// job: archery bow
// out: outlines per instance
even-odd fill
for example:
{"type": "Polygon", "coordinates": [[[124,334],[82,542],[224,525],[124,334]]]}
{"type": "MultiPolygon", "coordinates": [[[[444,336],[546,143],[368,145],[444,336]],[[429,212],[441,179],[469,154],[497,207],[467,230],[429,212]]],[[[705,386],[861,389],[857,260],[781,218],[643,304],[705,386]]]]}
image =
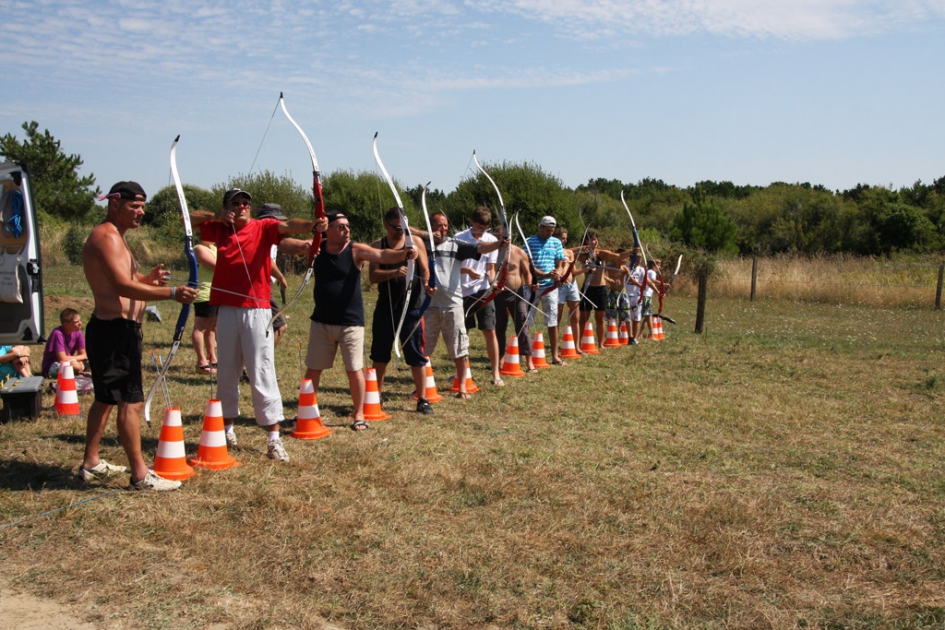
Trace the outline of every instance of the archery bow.
{"type": "Polygon", "coordinates": [[[670,283],[669,282],[670,287],[674,286],[674,283],[677,277],[680,270],[683,256],[681,253],[678,259],[677,264],[670,283]]]}
{"type": "MultiPolygon", "coordinates": [[[[481,297],[472,304],[467,312],[466,318],[478,302],[480,310],[490,303],[504,289],[508,267],[510,249],[503,246],[498,251],[497,260],[502,260],[499,270],[489,290],[489,294],[481,297]]],[[[499,212],[502,229],[500,240],[506,240],[509,236],[509,231],[504,202],[498,187],[493,179],[478,161],[475,150],[473,150],[473,160],[477,167],[493,186],[499,200],[499,212]]]]}
{"type": "MultiPolygon", "coordinates": [[[[197,288],[198,274],[198,266],[193,247],[193,239],[189,212],[184,190],[178,172],[176,161],[176,149],[180,136],[178,135],[173,142],[170,153],[170,167],[182,212],[182,216],[185,233],[184,244],[184,249],[189,268],[188,287],[197,288]]],[[[190,304],[183,304],[177,321],[171,349],[166,360],[162,365],[159,375],[148,394],[144,407],[145,422],[150,426],[150,416],[149,407],[157,389],[166,376],[167,371],[180,345],[190,311],[190,304]]]]}
{"type": "MultiPolygon", "coordinates": [[[[378,134],[376,131],[373,142],[373,149],[375,160],[390,188],[394,196],[398,208],[401,225],[404,235],[404,247],[409,250],[414,248],[412,237],[401,198],[392,179],[384,165],[380,157],[377,146],[377,138],[378,134]]],[[[415,261],[409,258],[406,262],[406,283],[404,297],[404,307],[394,334],[394,348],[397,359],[401,359],[400,342],[400,336],[407,312],[410,307],[410,302],[412,295],[413,280],[415,268],[415,261]]]]}
{"type": "Polygon", "coordinates": [[[644,264],[644,276],[640,290],[640,296],[638,300],[638,304],[643,302],[644,295],[648,282],[648,274],[646,270],[647,264],[646,254],[641,245],[633,216],[625,200],[623,190],[621,190],[621,200],[629,216],[631,223],[634,242],[634,247],[639,249],[643,258],[644,264]]]}
{"type": "MultiPolygon", "coordinates": [[[[421,206],[425,220],[429,242],[428,251],[428,270],[429,276],[428,285],[430,289],[435,289],[437,285],[435,261],[435,250],[436,246],[434,240],[432,226],[426,202],[426,195],[430,182],[424,186],[421,196],[421,206]]],[[[427,293],[418,311],[418,319],[410,333],[407,337],[409,339],[416,331],[423,321],[423,314],[429,307],[433,297],[427,293]]]]}
{"type": "MultiPolygon", "coordinates": [[[[280,92],[279,104],[286,117],[303,139],[311,159],[313,171],[314,218],[317,220],[326,216],[322,191],[319,168],[314,150],[309,140],[303,130],[288,112],[284,103],[283,93],[280,92]]],[[[320,232],[314,231],[313,235],[312,244],[309,251],[307,264],[308,268],[301,284],[295,295],[278,311],[273,315],[268,324],[267,331],[272,327],[274,321],[296,302],[309,282],[313,273],[315,256],[319,253],[322,237],[320,232]]]]}

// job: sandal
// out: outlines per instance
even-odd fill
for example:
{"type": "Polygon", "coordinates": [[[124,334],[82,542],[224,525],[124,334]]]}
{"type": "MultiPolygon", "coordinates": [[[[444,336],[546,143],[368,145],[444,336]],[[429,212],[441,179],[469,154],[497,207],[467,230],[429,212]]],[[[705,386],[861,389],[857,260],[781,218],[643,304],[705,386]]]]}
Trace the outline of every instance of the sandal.
{"type": "Polygon", "coordinates": [[[362,420],[356,420],[351,426],[352,430],[357,432],[361,432],[370,429],[370,425],[366,421],[362,420]]]}
{"type": "Polygon", "coordinates": [[[217,373],[217,370],[210,364],[199,366],[199,364],[196,368],[197,373],[204,374],[212,375],[217,373]]]}
{"type": "Polygon", "coordinates": [[[500,378],[496,378],[492,380],[492,384],[495,386],[500,387],[504,387],[505,385],[504,381],[500,378]]]}
{"type": "Polygon", "coordinates": [[[469,400],[472,398],[472,394],[471,394],[467,392],[457,392],[455,397],[464,400],[469,400]]]}

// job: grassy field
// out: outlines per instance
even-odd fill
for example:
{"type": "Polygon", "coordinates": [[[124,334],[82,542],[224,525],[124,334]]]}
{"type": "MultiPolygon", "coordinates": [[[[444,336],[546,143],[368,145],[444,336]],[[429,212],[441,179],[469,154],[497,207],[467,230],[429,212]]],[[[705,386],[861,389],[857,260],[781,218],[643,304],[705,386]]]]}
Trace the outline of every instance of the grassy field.
{"type": "MultiPolygon", "coordinates": [[[[669,296],[665,308],[681,325],[665,326],[668,339],[602,353],[495,388],[488,385],[481,335],[472,335],[474,376],[483,390],[470,401],[443,400],[431,418],[412,413],[409,372],[390,372],[388,410],[394,417],[361,435],[346,429],[351,402],[340,363],[326,375],[318,400],[323,419],[336,433],[315,443],[285,439],[292,462],[277,466],[265,457],[265,435],[247,418],[238,423],[243,466],[220,472],[199,472],[177,493],[160,496],[118,491],[127,478],[101,489],[86,489],[72,477],[82,454],[84,419],[45,414],[37,421],[0,425],[0,557],[6,578],[22,590],[75,606],[97,626],[109,628],[320,628],[327,622],[345,628],[942,628],[945,623],[945,316],[940,312],[773,300],[709,299],[705,335],[692,334],[695,299],[669,296]],[[95,499],[45,516],[40,514],[85,499],[95,499]]],[[[183,411],[188,452],[195,452],[211,383],[195,373],[192,350],[183,347],[171,370],[171,394],[183,411]]],[[[304,342],[310,299],[302,298],[291,312],[289,332],[277,351],[287,418],[295,416],[299,341],[304,342]]],[[[79,270],[65,266],[46,273],[53,304],[83,302],[79,270]]],[[[163,324],[145,326],[148,347],[168,348],[177,309],[166,304],[163,324]]],[[[433,362],[441,394],[452,375],[441,343],[433,362]]],[[[112,461],[125,460],[111,426],[102,455],[112,461]]],[[[148,457],[154,456],[157,428],[143,434],[148,457]]]]}

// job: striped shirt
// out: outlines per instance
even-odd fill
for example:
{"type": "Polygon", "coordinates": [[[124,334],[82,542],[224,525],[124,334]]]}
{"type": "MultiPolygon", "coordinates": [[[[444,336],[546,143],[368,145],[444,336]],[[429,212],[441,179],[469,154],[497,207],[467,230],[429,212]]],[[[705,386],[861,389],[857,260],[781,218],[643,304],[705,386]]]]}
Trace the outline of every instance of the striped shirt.
{"type": "MultiPolygon", "coordinates": [[[[525,240],[531,254],[535,266],[540,272],[549,273],[555,269],[557,261],[561,260],[565,260],[564,251],[562,243],[558,238],[552,236],[542,241],[538,235],[534,235],[525,240]]],[[[551,286],[555,282],[549,277],[544,277],[539,280],[539,288],[543,289],[551,286]]]]}

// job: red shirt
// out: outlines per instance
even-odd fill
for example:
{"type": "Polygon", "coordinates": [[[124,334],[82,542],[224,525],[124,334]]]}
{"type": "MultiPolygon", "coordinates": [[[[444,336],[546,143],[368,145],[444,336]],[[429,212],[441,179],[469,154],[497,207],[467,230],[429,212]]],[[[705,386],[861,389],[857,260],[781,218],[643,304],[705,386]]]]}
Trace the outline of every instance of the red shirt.
{"type": "Polygon", "coordinates": [[[199,226],[201,239],[215,243],[218,249],[215,269],[212,282],[210,300],[210,305],[224,305],[245,308],[270,308],[270,293],[271,247],[280,243],[283,236],[278,231],[280,223],[277,219],[252,219],[241,228],[215,221],[204,222],[199,226]]]}

